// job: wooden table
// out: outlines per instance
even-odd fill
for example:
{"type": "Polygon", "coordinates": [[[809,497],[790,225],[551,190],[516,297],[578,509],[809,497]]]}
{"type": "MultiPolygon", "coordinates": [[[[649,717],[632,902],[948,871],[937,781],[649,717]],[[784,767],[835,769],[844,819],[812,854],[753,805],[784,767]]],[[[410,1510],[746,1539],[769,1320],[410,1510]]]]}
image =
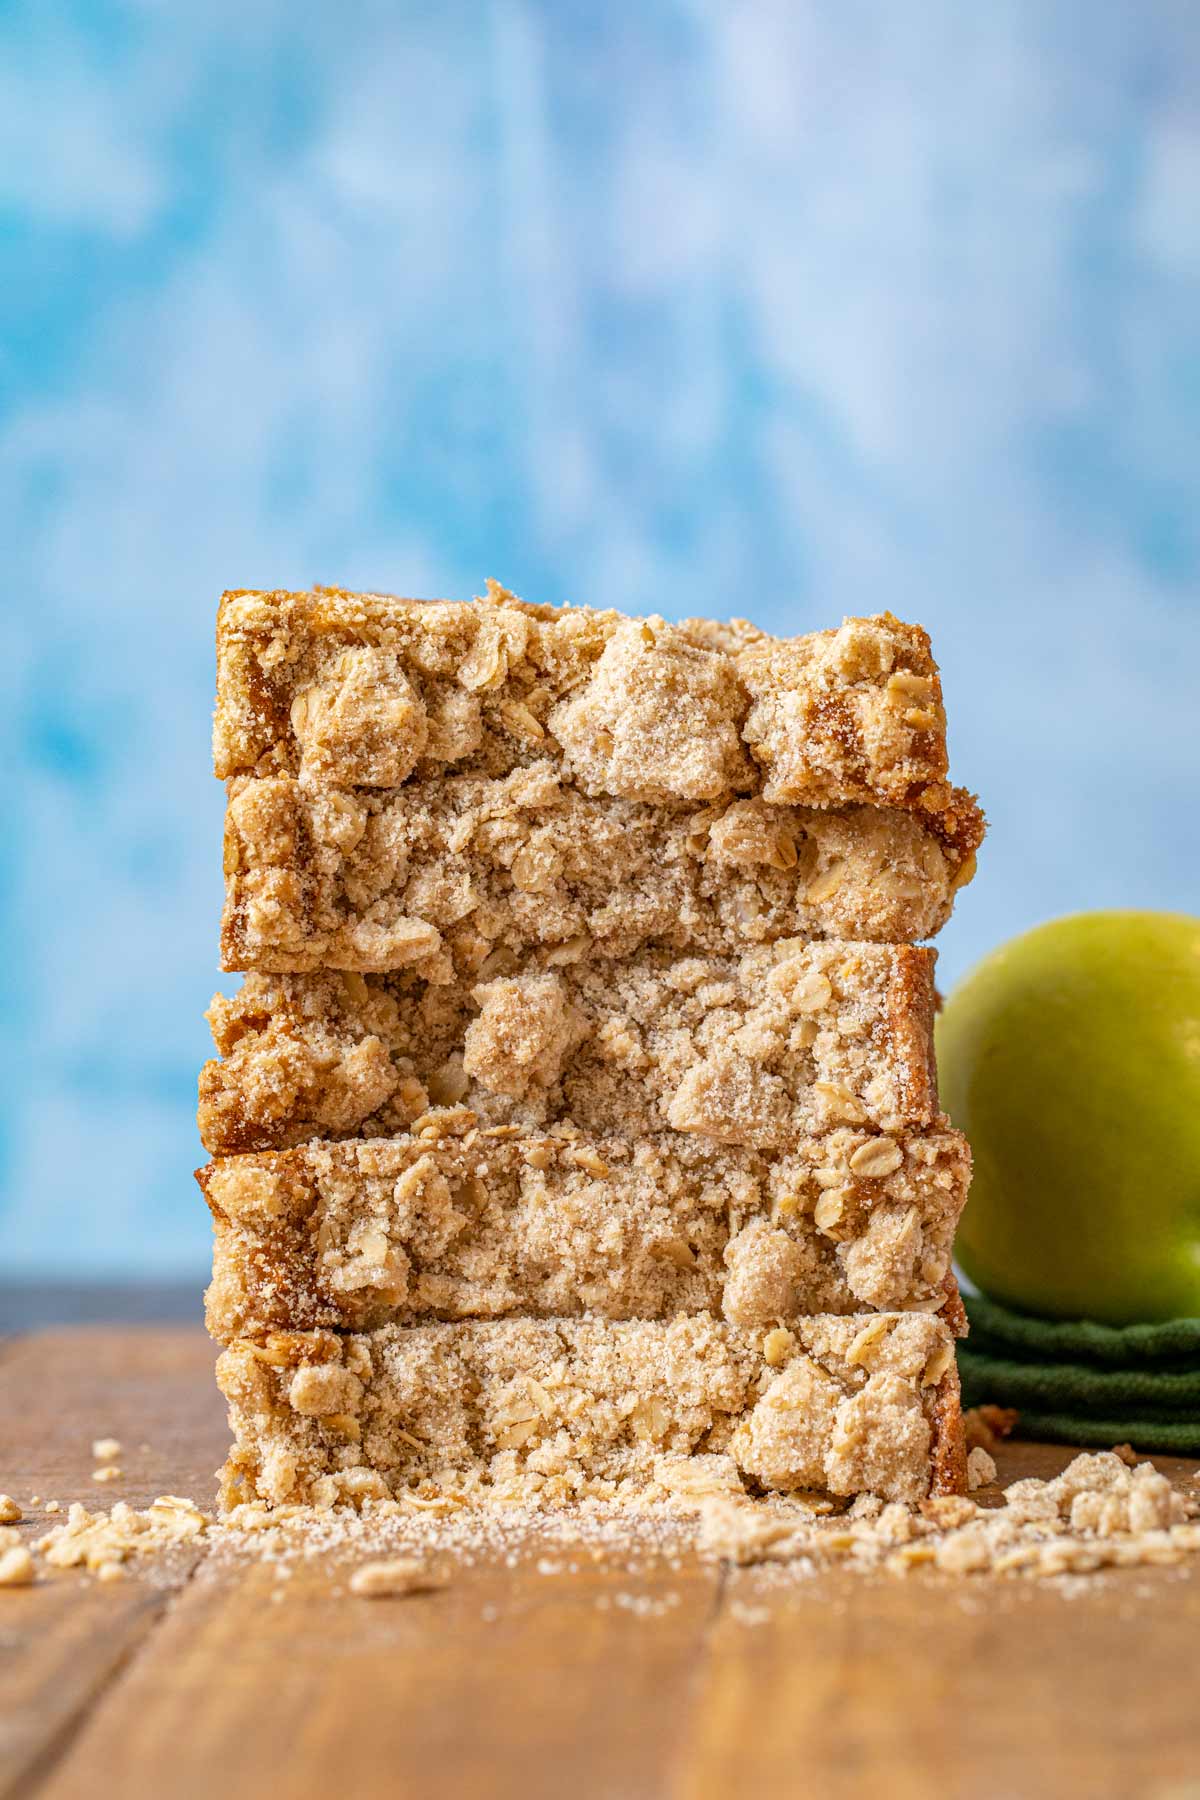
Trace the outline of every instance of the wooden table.
{"type": "MultiPolygon", "coordinates": [[[[388,1795],[461,1800],[732,1800],[732,1796],[968,1800],[1195,1800],[1200,1794],[1200,1569],[1137,1569],[1059,1583],[833,1574],[782,1583],[758,1570],[723,1572],[689,1558],[630,1577],[623,1562],[544,1572],[494,1559],[457,1572],[444,1592],[396,1602],[351,1599],[319,1564],[296,1572],[280,1605],[270,1566],[236,1566],[200,1552],[164,1586],[143,1574],[107,1587],[69,1571],[0,1595],[0,1794],[60,1800],[340,1800],[388,1795]]],[[[226,1436],[208,1341],[194,1328],[88,1328],[31,1335],[0,1346],[0,1492],[105,1505],[175,1491],[207,1502],[226,1436]],[[91,1441],[107,1434],[124,1443],[122,1483],[95,1487],[91,1441]]],[[[1055,1472],[1069,1452],[1014,1445],[1000,1476],[1055,1472]]],[[[1189,1483],[1195,1465],[1161,1458],[1161,1466],[1189,1483]]]]}

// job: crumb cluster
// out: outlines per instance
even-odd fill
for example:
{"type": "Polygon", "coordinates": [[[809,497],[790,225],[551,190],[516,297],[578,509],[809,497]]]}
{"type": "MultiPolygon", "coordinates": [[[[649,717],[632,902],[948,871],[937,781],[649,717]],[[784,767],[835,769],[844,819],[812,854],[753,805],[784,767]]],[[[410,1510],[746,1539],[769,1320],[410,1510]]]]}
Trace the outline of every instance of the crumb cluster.
{"type": "MultiPolygon", "coordinates": [[[[199,1554],[231,1566],[251,1561],[270,1564],[283,1579],[302,1563],[318,1561],[348,1598],[386,1599],[434,1593],[486,1560],[550,1577],[586,1566],[617,1566],[634,1576],[663,1563],[678,1570],[688,1552],[739,1566],[759,1565],[778,1582],[802,1582],[829,1567],[905,1578],[915,1575],[1033,1579],[1092,1576],[1109,1569],[1173,1567],[1200,1553],[1200,1495],[1186,1497],[1149,1463],[1104,1451],[1079,1456],[1053,1480],[1023,1479],[978,1503],[961,1495],[929,1496],[911,1505],[863,1493],[847,1504],[823,1492],[795,1492],[755,1501],[746,1498],[733,1457],[726,1453],[658,1456],[646,1486],[633,1494],[549,1506],[526,1494],[505,1506],[480,1506],[459,1490],[425,1498],[411,1490],[336,1506],[242,1501],[216,1520],[188,1499],[163,1495],[142,1512],[119,1503],[107,1512],[72,1506],[64,1523],[25,1543],[12,1526],[0,1527],[0,1589],[24,1589],[51,1572],[77,1571],[108,1584],[136,1571],[151,1580],[177,1578],[199,1554]]],[[[650,1616],[672,1600],[633,1593],[604,1601],[650,1616]]],[[[742,1623],[762,1624],[772,1616],[769,1604],[743,1608],[742,1623]]]]}
{"type": "Polygon", "coordinates": [[[1200,1551],[1200,1500],[1187,1501],[1149,1461],[1131,1466],[1113,1451],[1078,1455],[1057,1478],[1017,1480],[1004,1491],[1002,1507],[986,1507],[963,1495],[932,1496],[913,1508],[887,1503],[877,1495],[861,1494],[841,1516],[823,1518],[801,1508],[767,1507],[721,1491],[699,1495],[701,1551],[738,1563],[835,1561],[857,1569],[882,1568],[899,1575],[925,1567],[956,1575],[982,1574],[1048,1576],[1092,1573],[1103,1568],[1177,1564],[1200,1551]]]}
{"type": "MultiPolygon", "coordinates": [[[[131,1560],[158,1563],[180,1548],[193,1546],[207,1534],[214,1520],[192,1500],[177,1495],[161,1495],[142,1511],[120,1500],[109,1510],[92,1510],[77,1502],[68,1507],[66,1518],[38,1537],[22,1542],[12,1528],[10,1545],[0,1532],[0,1585],[27,1585],[35,1580],[39,1568],[54,1570],[82,1570],[106,1582],[120,1579],[131,1560]]],[[[44,1510],[58,1512],[57,1504],[44,1510]]]]}

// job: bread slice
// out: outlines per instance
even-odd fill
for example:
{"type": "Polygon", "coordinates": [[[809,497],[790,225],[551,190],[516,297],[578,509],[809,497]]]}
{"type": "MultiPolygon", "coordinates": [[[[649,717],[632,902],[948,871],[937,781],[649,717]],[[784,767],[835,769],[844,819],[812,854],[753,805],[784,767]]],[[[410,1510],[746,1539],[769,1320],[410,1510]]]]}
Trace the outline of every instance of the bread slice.
{"type": "Polygon", "coordinates": [[[806,636],[775,640],[747,623],[626,618],[614,611],[528,606],[493,582],[474,604],[399,599],[334,591],[226,593],[219,608],[214,759],[217,776],[294,773],[331,786],[394,788],[411,777],[457,771],[497,776],[552,755],[581,792],[640,801],[718,803],[757,793],[772,805],[834,806],[858,802],[912,808],[935,817],[950,803],[942,690],[926,632],[884,614],[806,636]]]}
{"type": "Polygon", "coordinates": [[[969,1186],[970,1152],[957,1132],[929,1132],[893,1140],[845,1129],[772,1158],[687,1139],[626,1140],[535,1136],[511,1138],[502,1132],[311,1144],[290,1151],[223,1158],[198,1172],[214,1221],[214,1269],[206,1303],[209,1330],[220,1342],[279,1328],[369,1328],[386,1322],[530,1315],[669,1318],[677,1313],[710,1311],[746,1328],[766,1328],[814,1312],[941,1310],[956,1324],[959,1304],[950,1273],[953,1237],[969,1186]]]}
{"type": "Polygon", "coordinates": [[[713,804],[658,803],[586,794],[566,779],[562,761],[545,756],[500,777],[443,773],[390,788],[330,788],[288,775],[231,779],[225,829],[225,904],[220,944],[225,969],[288,972],[328,968],[363,972],[408,969],[434,980],[472,979],[489,956],[541,949],[626,956],[646,944],[702,952],[791,938],[916,942],[934,935],[948,919],[956,893],[972,876],[984,822],[974,799],[958,790],[937,815],[858,804],[829,809],[767,803],[758,795],[713,804]]]}
{"type": "Polygon", "coordinates": [[[390,1325],[362,1334],[284,1332],[232,1344],[217,1361],[218,1382],[229,1401],[235,1445],[221,1475],[222,1504],[360,1504],[412,1497],[554,1504],[592,1497],[633,1498],[656,1491],[667,1468],[682,1456],[720,1456],[731,1481],[753,1490],[820,1489],[841,1497],[867,1492],[912,1504],[931,1494],[962,1491],[965,1471],[953,1338],[936,1317],[878,1314],[802,1319],[788,1332],[749,1333],[701,1314],[665,1322],[549,1321],[390,1325]]]}
{"type": "Polygon", "coordinates": [[[639,1137],[672,1130],[730,1144],[777,1150],[848,1123],[888,1133],[933,1127],[940,1119],[932,1038],[934,952],[924,948],[863,944],[798,944],[790,941],[732,956],[678,957],[648,950],[627,961],[532,962],[503,973],[505,963],[467,989],[384,975],[249,976],[235,997],[215,999],[209,1015],[220,1056],[201,1071],[199,1122],[205,1147],[216,1154],[285,1147],[318,1137],[390,1135],[410,1129],[430,1107],[465,1107],[476,1122],[537,1130],[560,1122],[594,1134],[639,1137]]]}

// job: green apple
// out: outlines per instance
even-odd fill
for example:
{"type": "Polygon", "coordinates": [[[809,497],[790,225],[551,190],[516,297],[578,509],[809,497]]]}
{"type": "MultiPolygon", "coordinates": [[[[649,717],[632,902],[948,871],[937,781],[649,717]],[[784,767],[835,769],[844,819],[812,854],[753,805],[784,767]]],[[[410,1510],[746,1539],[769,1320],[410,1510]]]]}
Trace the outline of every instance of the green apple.
{"type": "Polygon", "coordinates": [[[1200,918],[1151,912],[1113,911],[1067,917],[1036,928],[991,954],[953,991],[937,1022],[942,1104],[973,1145],[975,1178],[956,1244],[961,1267],[991,1298],[1033,1313],[1119,1324],[1200,1315],[1200,918]]]}

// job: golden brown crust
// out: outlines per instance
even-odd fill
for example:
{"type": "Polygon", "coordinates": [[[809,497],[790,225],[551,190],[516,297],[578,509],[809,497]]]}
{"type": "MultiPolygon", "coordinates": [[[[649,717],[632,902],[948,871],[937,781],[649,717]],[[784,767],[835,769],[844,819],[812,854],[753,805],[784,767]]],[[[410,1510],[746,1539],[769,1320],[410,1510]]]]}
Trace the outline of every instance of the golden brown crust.
{"type": "Polygon", "coordinates": [[[940,1111],[937,1083],[934,1038],[936,1006],[932,954],[918,949],[898,947],[895,951],[894,976],[887,988],[887,1023],[884,1037],[895,1057],[895,1067],[902,1072],[904,1091],[900,1103],[906,1118],[932,1120],[940,1111]]]}
{"type": "MultiPolygon", "coordinates": [[[[949,1271],[943,1280],[942,1287],[944,1298],[940,1314],[948,1329],[956,1339],[965,1339],[969,1334],[969,1322],[959,1288],[953,1273],[949,1271]]],[[[962,1139],[963,1153],[966,1159],[967,1177],[969,1181],[970,1155],[966,1140],[962,1139]]]]}
{"type": "Polygon", "coordinates": [[[930,1487],[931,1496],[957,1494],[965,1494],[967,1490],[967,1452],[961,1401],[961,1385],[956,1363],[952,1362],[937,1387],[932,1413],[933,1429],[930,1487]]]}

